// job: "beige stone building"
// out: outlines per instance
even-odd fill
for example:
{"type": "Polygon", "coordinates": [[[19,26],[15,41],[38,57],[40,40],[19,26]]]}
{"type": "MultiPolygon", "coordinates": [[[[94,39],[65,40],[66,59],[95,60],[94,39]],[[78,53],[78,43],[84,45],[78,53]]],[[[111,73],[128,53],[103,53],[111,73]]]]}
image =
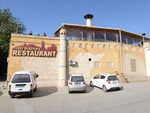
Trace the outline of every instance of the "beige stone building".
{"type": "Polygon", "coordinates": [[[92,26],[91,18],[94,16],[90,15],[86,15],[85,17],[88,25],[81,25],[63,24],[57,29],[55,33],[55,37],[51,37],[39,36],[28,35],[12,34],[10,42],[9,54],[8,61],[8,70],[7,81],[9,81],[14,72],[22,70],[31,70],[39,74],[38,83],[41,85],[55,85],[64,86],[67,82],[68,77],[72,74],[82,74],[85,78],[88,83],[90,78],[98,73],[116,73],[120,77],[121,81],[124,81],[123,78],[128,78],[128,80],[133,81],[139,80],[147,75],[146,65],[145,50],[143,44],[147,43],[150,41],[147,37],[119,29],[115,29],[102,27],[98,27],[92,26]]]}

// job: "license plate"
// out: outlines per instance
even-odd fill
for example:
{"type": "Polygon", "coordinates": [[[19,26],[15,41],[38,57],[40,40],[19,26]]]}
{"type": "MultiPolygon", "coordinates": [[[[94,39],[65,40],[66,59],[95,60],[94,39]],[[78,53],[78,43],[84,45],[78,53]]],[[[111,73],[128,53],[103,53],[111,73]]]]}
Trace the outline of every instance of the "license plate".
{"type": "Polygon", "coordinates": [[[117,82],[112,82],[112,84],[117,84],[117,82]]]}
{"type": "Polygon", "coordinates": [[[82,83],[75,83],[75,85],[80,85],[82,83]]]}
{"type": "Polygon", "coordinates": [[[16,88],[23,88],[25,86],[16,86],[16,88]]]}

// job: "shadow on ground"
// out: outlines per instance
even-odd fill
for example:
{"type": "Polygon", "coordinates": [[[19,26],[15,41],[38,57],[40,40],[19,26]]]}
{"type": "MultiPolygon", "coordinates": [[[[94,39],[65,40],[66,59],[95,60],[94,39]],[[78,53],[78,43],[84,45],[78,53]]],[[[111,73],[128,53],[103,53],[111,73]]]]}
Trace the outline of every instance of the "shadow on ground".
{"type": "Polygon", "coordinates": [[[89,93],[93,91],[94,89],[95,88],[88,85],[87,86],[86,93],[89,93]]]}
{"type": "Polygon", "coordinates": [[[1,92],[0,90],[0,96],[4,95],[3,94],[2,90],[1,92]]]}
{"type": "Polygon", "coordinates": [[[58,91],[57,87],[41,87],[37,88],[37,90],[34,94],[33,96],[34,98],[41,97],[45,96],[50,95],[57,92],[58,91]]]}
{"type": "MultiPolygon", "coordinates": [[[[38,87],[36,91],[33,93],[33,97],[30,97],[33,98],[37,98],[47,96],[57,92],[58,91],[57,87],[38,87]]],[[[19,99],[22,98],[30,98],[29,96],[30,95],[18,95],[16,96],[14,97],[19,99]]]]}
{"type": "MultiPolygon", "coordinates": [[[[88,85],[87,85],[86,89],[86,93],[89,93],[93,91],[94,89],[94,87],[92,87],[88,85]]],[[[80,93],[83,94],[81,93],[85,94],[83,92],[79,91],[75,91],[71,92],[72,94],[76,93],[80,93]]]]}

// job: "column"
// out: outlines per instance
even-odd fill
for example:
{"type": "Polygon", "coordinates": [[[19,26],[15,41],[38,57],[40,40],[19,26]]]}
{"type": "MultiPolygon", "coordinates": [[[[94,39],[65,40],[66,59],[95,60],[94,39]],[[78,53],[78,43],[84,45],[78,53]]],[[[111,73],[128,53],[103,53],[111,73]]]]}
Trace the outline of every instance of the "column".
{"type": "Polygon", "coordinates": [[[66,48],[66,30],[62,28],[60,31],[60,49],[59,64],[59,79],[58,86],[61,86],[59,87],[64,86],[66,85],[66,51],[67,53],[66,48]]]}

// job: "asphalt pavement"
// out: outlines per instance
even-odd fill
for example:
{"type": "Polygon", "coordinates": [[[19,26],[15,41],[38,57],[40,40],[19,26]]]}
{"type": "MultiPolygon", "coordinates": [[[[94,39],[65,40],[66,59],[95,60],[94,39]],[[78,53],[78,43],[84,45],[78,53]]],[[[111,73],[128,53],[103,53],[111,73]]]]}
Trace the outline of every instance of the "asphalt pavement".
{"type": "Polygon", "coordinates": [[[137,82],[133,83],[126,83],[122,84],[124,89],[123,90],[115,91],[110,91],[106,93],[102,90],[96,87],[93,88],[89,86],[87,88],[87,93],[73,93],[69,94],[68,92],[68,88],[66,87],[60,87],[62,88],[54,87],[41,87],[37,89],[37,92],[35,92],[33,98],[23,97],[25,96],[19,96],[15,98],[11,99],[8,94],[6,90],[0,90],[0,113],[150,113],[150,82],[137,82]]]}

